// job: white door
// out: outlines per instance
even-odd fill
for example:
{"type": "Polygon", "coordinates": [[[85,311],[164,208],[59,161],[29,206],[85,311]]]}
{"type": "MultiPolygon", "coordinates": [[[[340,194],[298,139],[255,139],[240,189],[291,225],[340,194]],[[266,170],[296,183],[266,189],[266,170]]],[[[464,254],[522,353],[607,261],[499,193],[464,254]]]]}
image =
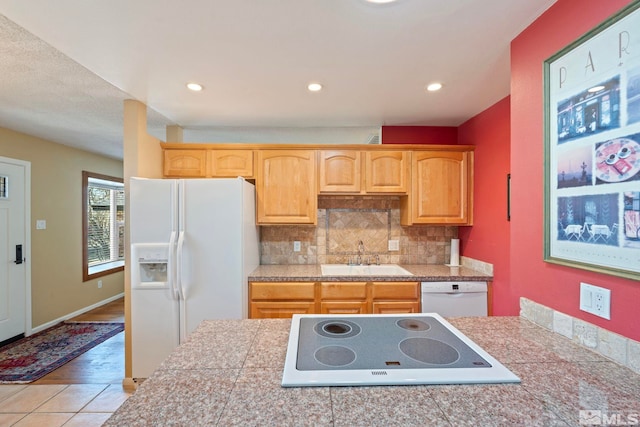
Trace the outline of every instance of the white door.
{"type": "Polygon", "coordinates": [[[24,334],[29,334],[31,325],[27,319],[30,315],[29,286],[29,255],[30,234],[27,228],[29,222],[29,198],[30,164],[26,162],[0,157],[0,262],[2,266],[0,270],[0,342],[24,334]]]}

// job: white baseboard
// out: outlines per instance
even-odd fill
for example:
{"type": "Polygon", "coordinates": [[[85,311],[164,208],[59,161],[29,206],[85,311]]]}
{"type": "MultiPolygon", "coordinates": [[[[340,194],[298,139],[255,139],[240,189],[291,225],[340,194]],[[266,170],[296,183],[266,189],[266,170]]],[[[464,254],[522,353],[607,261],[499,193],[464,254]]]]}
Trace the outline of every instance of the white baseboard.
{"type": "Polygon", "coordinates": [[[99,307],[109,303],[123,297],[125,293],[121,293],[114,296],[89,306],[68,314],[59,318],[33,328],[29,334],[24,335],[28,336],[46,329],[59,323],[80,315],[99,307]]]}

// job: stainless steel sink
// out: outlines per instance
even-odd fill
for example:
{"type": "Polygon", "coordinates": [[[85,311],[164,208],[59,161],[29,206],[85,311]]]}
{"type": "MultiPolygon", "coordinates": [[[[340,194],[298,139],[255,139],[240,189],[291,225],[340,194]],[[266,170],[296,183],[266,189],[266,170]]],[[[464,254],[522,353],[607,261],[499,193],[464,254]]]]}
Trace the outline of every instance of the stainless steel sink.
{"type": "Polygon", "coordinates": [[[394,264],[372,265],[357,265],[335,264],[321,264],[321,271],[323,276],[413,276],[413,274],[401,267],[394,264]]]}

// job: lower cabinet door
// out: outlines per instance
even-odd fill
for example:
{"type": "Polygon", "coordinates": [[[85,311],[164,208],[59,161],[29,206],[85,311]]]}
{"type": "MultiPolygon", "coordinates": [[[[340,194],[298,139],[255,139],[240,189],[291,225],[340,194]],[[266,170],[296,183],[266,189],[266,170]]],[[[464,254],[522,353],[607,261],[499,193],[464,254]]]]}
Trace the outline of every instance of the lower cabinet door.
{"type": "Polygon", "coordinates": [[[320,308],[321,314],[367,314],[367,301],[322,301],[320,304],[320,308]]]}
{"type": "Polygon", "coordinates": [[[413,301],[373,301],[372,308],[373,314],[384,314],[407,313],[420,313],[420,303],[413,301]]]}
{"type": "Polygon", "coordinates": [[[250,318],[254,319],[269,318],[291,318],[295,314],[313,314],[315,311],[315,304],[312,300],[307,302],[252,302],[250,305],[250,318]]]}

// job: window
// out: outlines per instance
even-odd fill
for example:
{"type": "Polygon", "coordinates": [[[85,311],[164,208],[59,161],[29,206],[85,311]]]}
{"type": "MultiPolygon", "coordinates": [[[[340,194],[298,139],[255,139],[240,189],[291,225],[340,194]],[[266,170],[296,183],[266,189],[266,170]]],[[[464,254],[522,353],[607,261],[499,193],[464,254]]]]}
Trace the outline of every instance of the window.
{"type": "Polygon", "coordinates": [[[124,190],[123,179],[84,171],[82,177],[83,211],[83,281],[124,270],[125,247],[124,242],[124,190]]]}

